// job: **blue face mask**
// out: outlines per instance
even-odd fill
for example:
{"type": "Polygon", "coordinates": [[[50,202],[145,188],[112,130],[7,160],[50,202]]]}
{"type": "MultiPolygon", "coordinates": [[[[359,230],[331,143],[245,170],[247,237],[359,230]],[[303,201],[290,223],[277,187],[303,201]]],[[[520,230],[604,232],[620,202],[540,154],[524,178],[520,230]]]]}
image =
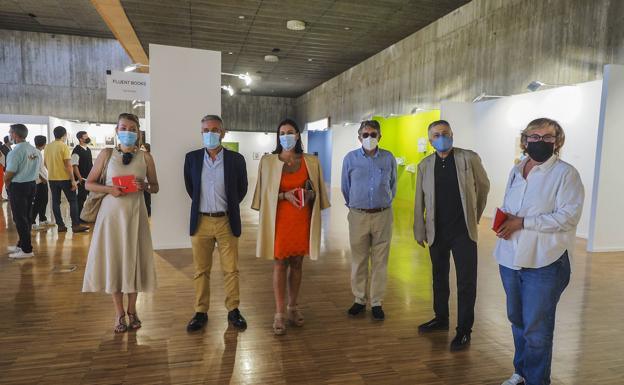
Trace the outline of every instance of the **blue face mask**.
{"type": "Polygon", "coordinates": [[[128,131],[118,131],[117,135],[118,139],[118,142],[122,145],[128,147],[134,146],[136,143],[138,136],[138,134],[134,132],[128,131]]]}
{"type": "Polygon", "coordinates": [[[444,152],[448,151],[452,148],[453,144],[453,138],[451,137],[443,135],[437,138],[436,138],[431,142],[433,147],[439,152],[444,152]]]}
{"type": "Polygon", "coordinates": [[[283,135],[279,136],[280,143],[283,149],[286,150],[290,150],[294,148],[297,142],[296,135],[292,134],[286,134],[288,135],[283,135]]]}
{"type": "Polygon", "coordinates": [[[220,133],[206,132],[208,133],[202,133],[204,146],[209,150],[212,150],[216,148],[220,145],[220,133]]]}

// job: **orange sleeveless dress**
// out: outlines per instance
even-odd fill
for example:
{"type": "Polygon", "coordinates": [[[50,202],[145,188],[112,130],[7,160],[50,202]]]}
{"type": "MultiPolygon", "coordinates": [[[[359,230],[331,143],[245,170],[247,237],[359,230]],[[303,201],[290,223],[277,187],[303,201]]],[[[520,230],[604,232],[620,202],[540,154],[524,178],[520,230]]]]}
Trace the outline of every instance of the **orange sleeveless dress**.
{"type": "MultiPolygon", "coordinates": [[[[303,208],[299,209],[287,200],[279,200],[277,206],[275,234],[274,253],[276,259],[285,259],[291,256],[303,256],[309,254],[310,227],[311,215],[311,208],[307,203],[303,208]]],[[[302,157],[300,169],[293,174],[282,173],[279,192],[286,192],[299,187],[304,187],[305,181],[309,178],[307,168],[304,160],[302,157]]]]}

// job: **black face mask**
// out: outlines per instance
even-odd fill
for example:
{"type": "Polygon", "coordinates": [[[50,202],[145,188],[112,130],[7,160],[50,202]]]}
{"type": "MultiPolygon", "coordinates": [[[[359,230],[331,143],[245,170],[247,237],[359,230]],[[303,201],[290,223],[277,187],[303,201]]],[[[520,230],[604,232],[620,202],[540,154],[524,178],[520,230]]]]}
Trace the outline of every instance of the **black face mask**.
{"type": "Polygon", "coordinates": [[[527,152],[531,159],[537,162],[541,163],[547,160],[553,155],[554,151],[554,143],[549,143],[542,141],[536,142],[527,142],[527,152]]]}

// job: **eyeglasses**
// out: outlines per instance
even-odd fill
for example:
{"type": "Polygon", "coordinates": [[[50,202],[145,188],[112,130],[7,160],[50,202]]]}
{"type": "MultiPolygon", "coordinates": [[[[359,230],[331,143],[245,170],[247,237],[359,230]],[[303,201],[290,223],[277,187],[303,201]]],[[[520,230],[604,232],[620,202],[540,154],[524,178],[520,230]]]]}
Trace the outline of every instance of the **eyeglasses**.
{"type": "Polygon", "coordinates": [[[361,137],[364,138],[364,139],[369,137],[370,136],[372,138],[376,138],[378,137],[378,133],[376,132],[372,132],[370,133],[363,133],[362,132],[361,137]]]}
{"type": "Polygon", "coordinates": [[[548,143],[552,143],[556,142],[557,135],[546,134],[546,135],[541,136],[536,134],[530,135],[523,134],[523,135],[527,140],[529,142],[536,142],[543,141],[548,143]]]}

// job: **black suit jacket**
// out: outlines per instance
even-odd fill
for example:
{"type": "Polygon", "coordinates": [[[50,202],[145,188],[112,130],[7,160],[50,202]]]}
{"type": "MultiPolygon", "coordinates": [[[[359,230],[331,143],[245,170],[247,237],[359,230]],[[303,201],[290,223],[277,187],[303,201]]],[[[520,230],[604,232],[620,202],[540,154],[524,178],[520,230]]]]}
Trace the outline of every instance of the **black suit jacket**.
{"type": "MultiPolygon", "coordinates": [[[[237,237],[241,235],[240,203],[244,198],[247,192],[248,184],[245,160],[243,156],[236,152],[223,148],[224,181],[227,200],[229,222],[233,235],[237,237]]],[[[192,201],[190,219],[190,236],[194,235],[197,230],[198,225],[201,189],[201,177],[204,160],[204,155],[207,150],[203,149],[192,151],[186,154],[184,168],[184,176],[186,189],[188,194],[192,201]]]]}

